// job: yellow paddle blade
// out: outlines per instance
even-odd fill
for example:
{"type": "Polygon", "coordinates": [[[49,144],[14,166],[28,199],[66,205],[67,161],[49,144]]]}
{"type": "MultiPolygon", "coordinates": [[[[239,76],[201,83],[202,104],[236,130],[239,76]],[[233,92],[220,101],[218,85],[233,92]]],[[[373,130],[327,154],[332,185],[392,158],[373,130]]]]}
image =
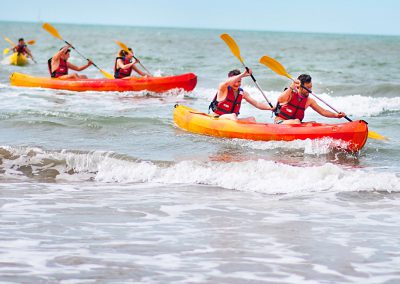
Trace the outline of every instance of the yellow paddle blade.
{"type": "Polygon", "coordinates": [[[5,55],[11,50],[9,48],[5,48],[3,52],[4,56],[5,55]]]}
{"type": "Polygon", "coordinates": [[[5,37],[3,37],[7,42],[13,46],[15,46],[17,45],[13,43],[9,38],[5,37]]]}
{"type": "Polygon", "coordinates": [[[104,76],[105,77],[108,79],[114,79],[114,76],[107,72],[101,69],[99,69],[100,71],[104,76]]]}
{"type": "Polygon", "coordinates": [[[234,54],[234,56],[238,58],[241,63],[244,64],[243,61],[243,60],[240,54],[240,50],[238,46],[232,37],[228,34],[221,34],[220,37],[228,46],[233,54],[234,54]]]}
{"type": "Polygon", "coordinates": [[[33,45],[37,42],[34,40],[29,40],[27,43],[30,45],[33,45]]]}
{"type": "Polygon", "coordinates": [[[47,23],[44,23],[42,26],[43,30],[44,29],[52,35],[57,38],[61,40],[63,40],[59,33],[58,32],[54,27],[47,23]]]}
{"type": "Polygon", "coordinates": [[[288,74],[286,70],[283,65],[279,63],[279,62],[272,58],[267,56],[264,56],[260,58],[259,62],[268,67],[276,73],[280,75],[284,76],[290,79],[292,79],[292,76],[288,74]]]}
{"type": "Polygon", "coordinates": [[[131,53],[131,52],[128,47],[128,46],[121,42],[117,40],[114,41],[122,48],[120,49],[122,49],[129,53],[131,53]]]}
{"type": "Polygon", "coordinates": [[[383,140],[387,141],[389,140],[388,138],[381,135],[375,132],[369,130],[368,133],[368,138],[379,140],[383,140]]]}

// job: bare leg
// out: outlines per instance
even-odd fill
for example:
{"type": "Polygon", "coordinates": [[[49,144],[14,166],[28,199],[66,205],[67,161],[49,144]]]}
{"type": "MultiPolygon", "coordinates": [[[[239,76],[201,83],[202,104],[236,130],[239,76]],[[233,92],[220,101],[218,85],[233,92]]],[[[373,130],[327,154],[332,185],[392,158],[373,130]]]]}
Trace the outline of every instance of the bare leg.
{"type": "Polygon", "coordinates": [[[301,121],[298,119],[292,119],[284,120],[279,119],[275,120],[275,123],[277,123],[277,121],[281,121],[283,122],[277,124],[301,124],[301,121]]]}
{"type": "Polygon", "coordinates": [[[248,117],[244,118],[240,118],[239,120],[241,121],[250,122],[256,123],[256,119],[253,117],[248,117]]]}
{"type": "Polygon", "coordinates": [[[75,73],[71,74],[65,75],[63,75],[57,78],[60,79],[64,79],[62,80],[67,79],[78,79],[79,77],[79,75],[75,73]]]}
{"type": "Polygon", "coordinates": [[[224,114],[219,116],[219,118],[223,119],[234,120],[236,121],[237,119],[237,115],[234,113],[230,113],[232,114],[224,114]]]}

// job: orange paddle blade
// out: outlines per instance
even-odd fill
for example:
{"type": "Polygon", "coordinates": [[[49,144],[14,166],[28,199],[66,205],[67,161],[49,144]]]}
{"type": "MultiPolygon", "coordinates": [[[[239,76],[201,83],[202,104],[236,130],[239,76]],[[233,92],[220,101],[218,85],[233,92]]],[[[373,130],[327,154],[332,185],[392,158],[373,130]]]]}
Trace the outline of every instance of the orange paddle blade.
{"type": "Polygon", "coordinates": [[[56,29],[53,26],[48,23],[44,23],[42,26],[43,30],[44,29],[52,35],[57,38],[61,40],[63,40],[63,39],[56,29]]]}
{"type": "Polygon", "coordinates": [[[240,54],[240,50],[238,46],[234,40],[230,35],[225,33],[226,34],[221,34],[220,37],[228,46],[233,54],[234,54],[234,56],[238,58],[241,63],[244,64],[243,62],[244,62],[240,54]]]}
{"type": "Polygon", "coordinates": [[[265,55],[266,56],[261,57],[259,61],[259,62],[268,67],[276,73],[280,75],[284,76],[290,79],[292,79],[292,76],[288,74],[284,66],[274,59],[270,57],[265,55]]]}

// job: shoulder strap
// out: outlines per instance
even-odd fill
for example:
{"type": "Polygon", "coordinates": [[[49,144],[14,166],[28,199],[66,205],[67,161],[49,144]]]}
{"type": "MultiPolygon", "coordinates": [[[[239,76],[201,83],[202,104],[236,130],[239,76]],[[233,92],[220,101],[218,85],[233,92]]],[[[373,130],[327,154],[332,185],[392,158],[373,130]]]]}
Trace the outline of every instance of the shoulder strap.
{"type": "Polygon", "coordinates": [[[217,92],[214,97],[208,108],[208,113],[210,113],[210,109],[213,110],[214,106],[216,103],[217,102],[217,98],[218,92],[217,92]]]}
{"type": "Polygon", "coordinates": [[[48,61],[48,68],[50,75],[52,75],[52,71],[51,67],[52,57],[49,59],[48,59],[47,63],[48,61]]]}

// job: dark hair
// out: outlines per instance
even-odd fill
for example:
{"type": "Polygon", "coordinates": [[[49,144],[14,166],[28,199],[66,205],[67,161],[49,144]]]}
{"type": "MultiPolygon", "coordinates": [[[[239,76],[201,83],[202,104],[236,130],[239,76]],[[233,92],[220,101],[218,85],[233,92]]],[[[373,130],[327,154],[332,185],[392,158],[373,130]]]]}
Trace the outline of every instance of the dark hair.
{"type": "Polygon", "coordinates": [[[307,74],[302,74],[298,76],[298,80],[300,80],[301,84],[304,85],[306,83],[310,83],[312,80],[311,76],[307,74]]]}
{"type": "Polygon", "coordinates": [[[235,76],[241,74],[240,70],[236,69],[235,70],[231,70],[228,74],[228,78],[229,77],[235,76]]]}
{"type": "Polygon", "coordinates": [[[128,52],[124,50],[120,50],[119,54],[117,54],[121,57],[125,57],[128,53],[128,52]]]}
{"type": "MultiPolygon", "coordinates": [[[[72,49],[67,49],[64,54],[66,54],[70,52],[71,50],[72,49]]],[[[65,47],[63,47],[59,49],[60,51],[65,47]]]]}
{"type": "Polygon", "coordinates": [[[23,41],[24,39],[23,38],[19,38],[18,42],[19,41],[23,41]]]}

